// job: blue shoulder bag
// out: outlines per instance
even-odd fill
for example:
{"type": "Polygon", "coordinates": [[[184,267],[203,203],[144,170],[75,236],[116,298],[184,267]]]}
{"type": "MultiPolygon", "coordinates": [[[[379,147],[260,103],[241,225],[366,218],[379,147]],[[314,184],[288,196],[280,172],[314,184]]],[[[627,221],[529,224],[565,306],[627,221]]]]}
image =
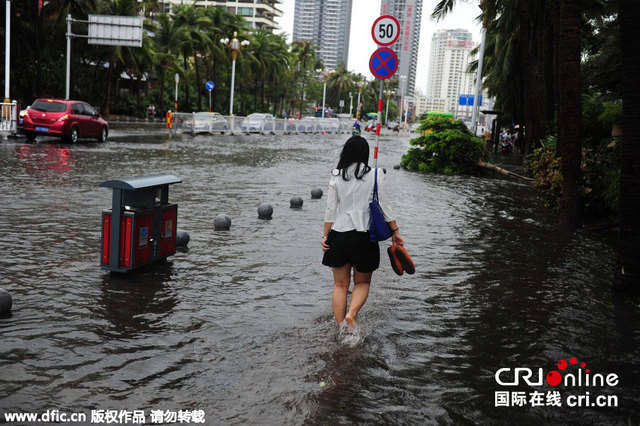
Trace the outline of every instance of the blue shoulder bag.
{"type": "Polygon", "coordinates": [[[391,230],[385,219],[380,207],[378,200],[377,179],[377,167],[375,170],[373,198],[369,205],[370,209],[370,219],[369,226],[370,240],[375,242],[387,240],[392,234],[391,230]]]}

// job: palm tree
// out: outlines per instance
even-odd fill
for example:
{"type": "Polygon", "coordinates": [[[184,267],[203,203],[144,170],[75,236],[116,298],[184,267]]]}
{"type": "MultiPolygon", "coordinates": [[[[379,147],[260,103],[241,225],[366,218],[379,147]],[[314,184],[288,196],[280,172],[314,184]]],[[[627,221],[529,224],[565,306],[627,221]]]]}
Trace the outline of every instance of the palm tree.
{"type": "Polygon", "coordinates": [[[182,48],[183,61],[186,79],[186,104],[188,108],[190,104],[189,75],[188,71],[189,67],[188,61],[189,57],[193,57],[194,66],[196,75],[195,88],[198,95],[197,109],[202,110],[202,85],[200,80],[200,76],[198,62],[198,56],[203,52],[208,50],[212,47],[213,43],[212,39],[209,34],[213,32],[211,19],[204,14],[204,8],[197,6],[195,4],[179,5],[175,12],[175,19],[177,23],[183,30],[183,34],[185,38],[182,48]]]}
{"type": "Polygon", "coordinates": [[[315,69],[316,58],[315,49],[311,40],[307,40],[305,41],[294,41],[292,45],[292,51],[295,56],[297,62],[295,70],[296,81],[300,82],[300,89],[298,109],[300,112],[302,111],[306,87],[308,83],[308,79],[310,78],[309,74],[311,70],[315,69]]]}
{"type": "Polygon", "coordinates": [[[340,63],[337,68],[334,72],[330,74],[327,82],[328,86],[333,92],[333,105],[337,104],[338,101],[342,99],[342,92],[348,92],[353,86],[353,79],[352,75],[346,68],[345,63],[340,63]]]}
{"type": "Polygon", "coordinates": [[[180,28],[175,21],[165,14],[159,14],[155,26],[155,58],[154,63],[159,74],[160,90],[160,97],[159,108],[161,112],[164,111],[164,102],[165,78],[167,70],[172,69],[183,73],[178,64],[178,56],[181,49],[184,38],[183,33],[185,28],[180,28]]]}
{"type": "MultiPolygon", "coordinates": [[[[114,70],[118,70],[118,63],[130,68],[138,68],[143,64],[135,59],[139,57],[139,48],[135,47],[111,46],[105,51],[109,53],[107,58],[108,64],[108,72],[106,94],[106,99],[104,111],[106,115],[110,115],[110,109],[114,70]]],[[[103,14],[122,16],[136,16],[141,9],[142,5],[135,0],[114,0],[104,4],[103,14]]],[[[118,79],[120,72],[115,72],[118,79]]]]}

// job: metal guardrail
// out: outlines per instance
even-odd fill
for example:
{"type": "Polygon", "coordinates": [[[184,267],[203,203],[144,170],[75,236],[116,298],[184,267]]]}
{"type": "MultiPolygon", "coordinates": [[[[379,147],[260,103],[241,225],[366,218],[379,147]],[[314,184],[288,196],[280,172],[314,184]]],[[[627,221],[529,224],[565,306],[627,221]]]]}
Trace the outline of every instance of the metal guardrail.
{"type": "Polygon", "coordinates": [[[6,103],[2,102],[0,111],[0,131],[14,134],[17,133],[17,123],[18,117],[17,102],[6,103]]]}
{"type": "Polygon", "coordinates": [[[231,135],[256,133],[261,134],[286,134],[331,133],[352,133],[354,118],[326,118],[306,117],[299,120],[295,119],[267,118],[260,120],[249,120],[243,116],[223,116],[218,114],[200,113],[173,113],[170,132],[174,134],[179,133],[194,134],[218,134],[231,135]]]}

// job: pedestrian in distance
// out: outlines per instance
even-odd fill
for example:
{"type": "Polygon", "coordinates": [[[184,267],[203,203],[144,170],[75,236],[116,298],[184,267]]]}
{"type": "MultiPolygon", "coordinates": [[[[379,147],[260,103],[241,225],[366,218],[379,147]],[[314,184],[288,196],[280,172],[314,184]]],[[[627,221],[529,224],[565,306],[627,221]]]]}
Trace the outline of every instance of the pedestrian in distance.
{"type": "MultiPolygon", "coordinates": [[[[351,327],[355,326],[355,319],[368,297],[373,272],[379,267],[380,259],[379,243],[370,241],[369,228],[370,211],[369,204],[373,198],[374,181],[376,173],[368,164],[369,154],[369,146],[365,138],[355,135],[348,139],[343,147],[337,166],[330,179],[321,246],[324,253],[322,263],[332,268],[334,283],[332,298],[332,305],[336,323],[341,324],[344,320],[351,327]],[[353,286],[350,304],[347,311],[347,297],[353,275],[353,286]]],[[[405,244],[401,236],[386,194],[386,177],[381,168],[377,170],[377,180],[379,203],[385,219],[393,232],[392,237],[393,244],[401,246],[405,244]]]]}

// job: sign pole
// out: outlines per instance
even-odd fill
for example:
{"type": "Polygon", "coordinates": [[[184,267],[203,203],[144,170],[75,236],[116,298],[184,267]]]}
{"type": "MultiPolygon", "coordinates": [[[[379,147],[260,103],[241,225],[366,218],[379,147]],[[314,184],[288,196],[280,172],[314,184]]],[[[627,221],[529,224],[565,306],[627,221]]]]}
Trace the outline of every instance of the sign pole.
{"type": "Polygon", "coordinates": [[[379,47],[372,55],[369,62],[369,67],[371,72],[376,78],[380,79],[376,132],[376,142],[374,152],[374,167],[377,167],[377,163],[379,147],[379,139],[382,117],[382,112],[384,88],[384,80],[391,77],[396,72],[398,65],[398,59],[396,53],[390,49],[386,47],[391,45],[398,40],[400,32],[400,25],[398,19],[390,15],[382,15],[374,21],[371,31],[372,37],[374,41],[379,47]]]}
{"type": "Polygon", "coordinates": [[[210,114],[212,112],[211,101],[211,92],[213,91],[209,90],[209,110],[210,114]]]}
{"type": "Polygon", "coordinates": [[[374,151],[374,168],[377,167],[377,163],[379,147],[379,139],[381,124],[383,97],[384,80],[380,78],[380,87],[379,94],[377,119],[376,132],[376,143],[374,151]]]}
{"type": "Polygon", "coordinates": [[[68,14],[66,19],[67,25],[67,35],[66,33],[67,43],[66,72],[66,82],[65,99],[70,99],[70,77],[71,57],[70,59],[71,53],[71,43],[72,31],[71,27],[72,21],[71,14],[68,14]]]}

